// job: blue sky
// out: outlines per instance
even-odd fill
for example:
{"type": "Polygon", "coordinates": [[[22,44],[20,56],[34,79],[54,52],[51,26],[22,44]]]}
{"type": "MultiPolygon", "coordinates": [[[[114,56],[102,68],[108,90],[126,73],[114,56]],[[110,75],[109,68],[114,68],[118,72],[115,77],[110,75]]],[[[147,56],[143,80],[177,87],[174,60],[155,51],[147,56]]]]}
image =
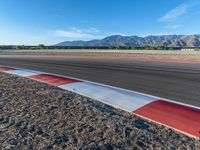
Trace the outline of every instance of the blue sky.
{"type": "Polygon", "coordinates": [[[33,45],[41,43],[48,45],[50,45],[67,40],[86,40],[97,39],[114,34],[146,36],[150,35],[173,34],[200,34],[200,0],[0,0],[0,44],[29,44],[33,45]]]}

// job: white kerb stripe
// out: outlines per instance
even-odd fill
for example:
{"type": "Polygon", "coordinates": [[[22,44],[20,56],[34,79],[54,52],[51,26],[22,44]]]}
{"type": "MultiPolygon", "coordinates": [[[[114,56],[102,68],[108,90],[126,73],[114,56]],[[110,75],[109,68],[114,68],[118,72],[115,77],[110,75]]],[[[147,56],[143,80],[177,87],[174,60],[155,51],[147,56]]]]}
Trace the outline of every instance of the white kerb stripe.
{"type": "Polygon", "coordinates": [[[104,103],[120,108],[127,111],[131,112],[147,104],[157,100],[155,97],[146,96],[135,92],[131,92],[124,90],[119,89],[105,86],[96,84],[95,83],[85,82],[76,82],[74,83],[66,84],[59,86],[61,88],[70,91],[89,97],[103,102],[104,103]]]}
{"type": "Polygon", "coordinates": [[[19,70],[15,70],[3,71],[10,74],[11,74],[20,76],[25,77],[36,75],[42,74],[42,72],[35,71],[23,69],[19,70]]]}

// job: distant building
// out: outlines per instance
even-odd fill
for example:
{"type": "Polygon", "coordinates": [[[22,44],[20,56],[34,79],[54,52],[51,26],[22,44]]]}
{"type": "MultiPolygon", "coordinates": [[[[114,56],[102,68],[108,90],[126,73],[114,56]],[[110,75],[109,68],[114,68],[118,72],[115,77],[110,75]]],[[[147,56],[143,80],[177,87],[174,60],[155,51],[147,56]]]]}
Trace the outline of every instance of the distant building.
{"type": "Polygon", "coordinates": [[[195,51],[195,49],[193,48],[183,48],[180,50],[185,51],[195,51]]]}

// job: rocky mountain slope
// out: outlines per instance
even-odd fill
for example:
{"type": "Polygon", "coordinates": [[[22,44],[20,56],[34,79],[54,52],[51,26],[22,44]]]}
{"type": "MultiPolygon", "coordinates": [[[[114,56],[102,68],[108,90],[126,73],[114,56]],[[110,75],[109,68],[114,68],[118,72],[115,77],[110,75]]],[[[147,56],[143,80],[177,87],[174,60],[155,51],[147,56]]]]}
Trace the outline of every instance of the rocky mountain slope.
{"type": "Polygon", "coordinates": [[[112,35],[114,36],[105,37],[105,38],[100,40],[82,41],[67,41],[56,44],[56,46],[147,46],[145,45],[154,46],[159,46],[178,47],[186,47],[184,46],[191,47],[199,47],[200,45],[200,35],[171,35],[151,36],[142,37],[136,36],[130,36],[112,35]]]}

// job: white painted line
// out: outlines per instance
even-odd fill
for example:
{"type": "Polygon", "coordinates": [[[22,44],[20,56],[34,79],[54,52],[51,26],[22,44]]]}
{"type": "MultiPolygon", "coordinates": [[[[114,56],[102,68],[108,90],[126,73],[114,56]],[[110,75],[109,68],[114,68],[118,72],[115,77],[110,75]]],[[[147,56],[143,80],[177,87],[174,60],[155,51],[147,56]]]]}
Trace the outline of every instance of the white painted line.
{"type": "Polygon", "coordinates": [[[11,74],[20,76],[25,77],[36,75],[42,74],[42,72],[35,71],[23,69],[19,70],[15,70],[3,71],[10,74],[11,74]]]}
{"type": "Polygon", "coordinates": [[[129,112],[131,112],[147,104],[157,100],[153,97],[146,96],[139,94],[135,92],[129,92],[125,90],[121,90],[116,88],[112,88],[105,86],[104,86],[89,82],[76,82],[74,83],[66,84],[59,86],[61,88],[70,91],[89,97],[100,101],[107,104],[120,108],[129,112]]]}

